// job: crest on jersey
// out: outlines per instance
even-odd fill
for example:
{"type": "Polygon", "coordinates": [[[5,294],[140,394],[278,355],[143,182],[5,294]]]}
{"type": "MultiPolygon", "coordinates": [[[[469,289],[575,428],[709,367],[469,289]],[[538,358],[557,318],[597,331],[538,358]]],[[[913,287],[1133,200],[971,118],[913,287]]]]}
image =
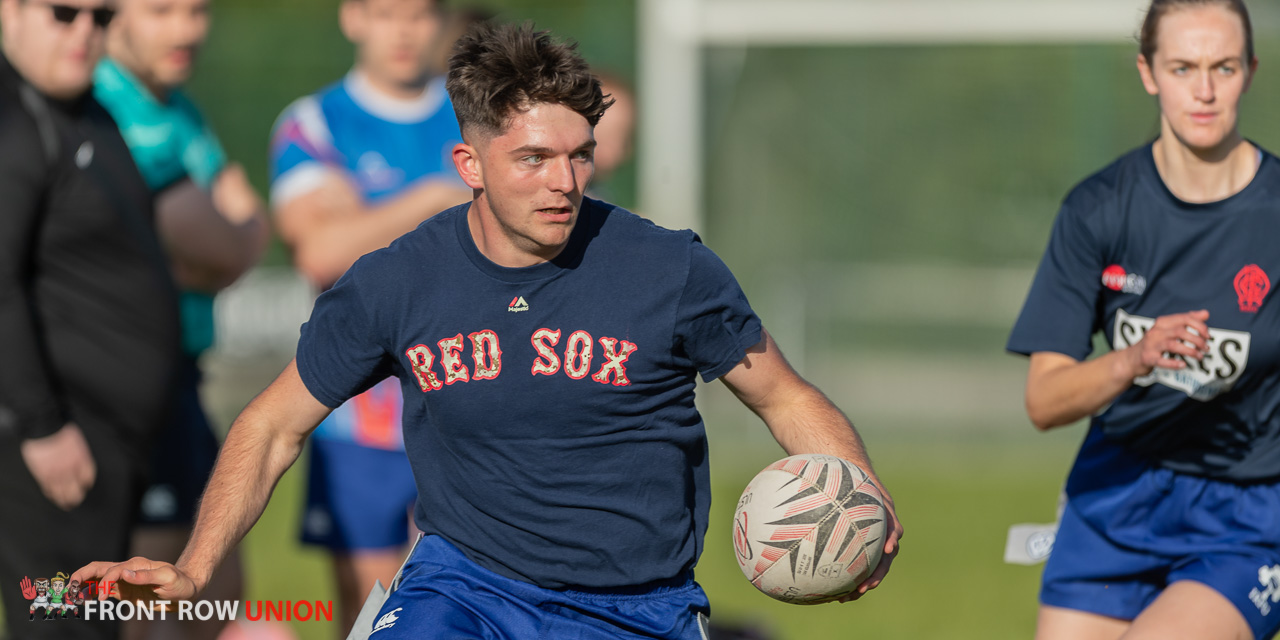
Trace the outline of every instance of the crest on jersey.
{"type": "Polygon", "coordinates": [[[1144,294],[1147,284],[1145,278],[1135,273],[1127,273],[1123,267],[1117,264],[1109,265],[1103,272],[1101,279],[1103,285],[1114,291],[1138,295],[1144,294]]]}
{"type": "Polygon", "coordinates": [[[1271,283],[1266,273],[1254,263],[1242,268],[1235,277],[1233,282],[1238,298],[1240,311],[1248,313],[1257,313],[1270,289],[1271,283]]]}

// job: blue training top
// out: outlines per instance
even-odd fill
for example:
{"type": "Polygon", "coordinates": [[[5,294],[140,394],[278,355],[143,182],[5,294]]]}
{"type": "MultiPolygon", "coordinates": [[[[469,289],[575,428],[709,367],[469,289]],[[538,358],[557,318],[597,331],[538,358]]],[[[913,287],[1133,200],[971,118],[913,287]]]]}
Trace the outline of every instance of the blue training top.
{"type": "Polygon", "coordinates": [[[1156,464],[1180,472],[1241,482],[1277,478],[1280,466],[1280,305],[1271,302],[1272,279],[1280,274],[1280,249],[1275,236],[1280,227],[1280,167],[1273,155],[1264,152],[1257,174],[1244,190],[1224,200],[1200,205],[1181,201],[1168,190],[1156,168],[1150,144],[1128,154],[1074,188],[1061,207],[1047,249],[1006,348],[1015,353],[1058,352],[1083,361],[1092,351],[1091,336],[1101,330],[1113,350],[1136,344],[1158,316],[1208,309],[1209,353],[1200,361],[1189,359],[1186,369],[1158,369],[1141,378],[1091,421],[1091,428],[1156,464]]]}
{"type": "Polygon", "coordinates": [[[568,246],[555,260],[526,268],[504,268],[486,259],[475,246],[467,222],[468,204],[442,212],[386,248],[363,257],[318,303],[302,334],[297,353],[298,371],[313,396],[334,407],[388,374],[397,376],[405,398],[404,439],[419,491],[414,520],[424,532],[442,535],[482,567],[545,587],[619,587],[675,578],[692,568],[701,552],[710,501],[706,432],[694,404],[695,373],[710,381],[730,371],[761,338],[761,325],[728,268],[689,231],[670,231],[612,205],[586,198],[568,246]]]}
{"type": "MultiPolygon", "coordinates": [[[[451,161],[452,149],[462,138],[442,77],[430,82],[420,98],[412,101],[393,101],[373,90],[358,72],[352,72],[343,80],[291,104],[278,119],[273,132],[270,152],[272,205],[276,208],[317,188],[335,172],[351,180],[366,204],[377,204],[425,181],[444,181],[464,187],[451,161]]],[[[315,437],[392,450],[402,450],[400,388],[389,380],[334,411],[315,432],[315,437]]]]}
{"type": "MultiPolygon", "coordinates": [[[[94,70],[94,96],[110,113],[120,129],[138,168],[153,193],[158,193],[187,177],[207,191],[228,160],[219,140],[192,101],[179,89],[172,89],[164,102],[157,99],[136,76],[111,58],[104,58],[94,70]]],[[[196,291],[182,291],[180,297],[183,347],[186,354],[195,358],[215,343],[214,295],[196,291]]]]}

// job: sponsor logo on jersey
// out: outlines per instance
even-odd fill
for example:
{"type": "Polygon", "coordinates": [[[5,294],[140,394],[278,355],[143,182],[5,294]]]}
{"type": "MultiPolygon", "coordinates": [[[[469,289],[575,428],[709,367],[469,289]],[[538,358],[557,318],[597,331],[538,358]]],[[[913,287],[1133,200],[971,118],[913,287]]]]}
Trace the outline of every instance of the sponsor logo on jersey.
{"type": "MultiPolygon", "coordinates": [[[[1149,374],[1135,379],[1133,383],[1145,387],[1157,383],[1182,391],[1192,398],[1201,401],[1208,401],[1231,389],[1247,366],[1251,342],[1251,334],[1247,332],[1210,328],[1207,340],[1209,350],[1201,360],[1174,355],[1170,357],[1182,359],[1187,367],[1180,369],[1156,368],[1149,374]]],[[[1138,343],[1155,322],[1154,318],[1131,315],[1120,309],[1116,315],[1113,336],[1113,349],[1119,350],[1138,343]]]]}
{"type": "Polygon", "coordinates": [[[512,299],[508,306],[508,312],[521,312],[529,310],[529,306],[525,299],[521,296],[517,296],[512,299]]]}
{"type": "Polygon", "coordinates": [[[94,155],[94,146],[91,141],[86,141],[79,147],[75,156],[75,162],[77,167],[81,169],[86,169],[92,162],[94,155]]]}
{"type": "Polygon", "coordinates": [[[372,192],[390,190],[400,185],[404,180],[404,170],[393,168],[381,154],[375,151],[368,151],[361,155],[357,161],[356,172],[366,192],[372,192]]]}
{"type": "Polygon", "coordinates": [[[1109,265],[1103,272],[1101,280],[1104,286],[1111,290],[1138,295],[1143,294],[1147,285],[1145,278],[1136,274],[1128,273],[1121,265],[1109,265]]]}
{"type": "Polygon", "coordinates": [[[1271,283],[1266,273],[1254,263],[1242,268],[1235,277],[1233,282],[1238,298],[1240,311],[1248,313],[1257,313],[1270,289],[1271,283]]]}
{"type": "Polygon", "coordinates": [[[1269,615],[1272,609],[1271,605],[1280,602],[1280,565],[1263,566],[1258,569],[1258,579],[1262,588],[1253,588],[1248,595],[1250,599],[1264,616],[1269,615]]]}

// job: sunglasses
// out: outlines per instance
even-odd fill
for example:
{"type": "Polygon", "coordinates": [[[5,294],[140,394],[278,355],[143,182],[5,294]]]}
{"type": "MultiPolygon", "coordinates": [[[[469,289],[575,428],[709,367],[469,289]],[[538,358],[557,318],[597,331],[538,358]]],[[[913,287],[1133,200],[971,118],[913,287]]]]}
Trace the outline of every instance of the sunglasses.
{"type": "Polygon", "coordinates": [[[57,22],[68,25],[74,23],[81,11],[88,11],[91,15],[93,24],[97,27],[105,29],[110,24],[116,13],[114,9],[102,7],[93,9],[52,3],[45,3],[51,10],[54,18],[57,22]]]}

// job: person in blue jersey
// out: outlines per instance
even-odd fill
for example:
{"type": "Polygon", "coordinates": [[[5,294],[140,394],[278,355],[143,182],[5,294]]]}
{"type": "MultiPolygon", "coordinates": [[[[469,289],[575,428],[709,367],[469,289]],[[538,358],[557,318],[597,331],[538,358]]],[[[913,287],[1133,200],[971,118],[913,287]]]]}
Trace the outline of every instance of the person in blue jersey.
{"type": "MultiPolygon", "coordinates": [[[[121,580],[125,598],[190,598],[199,593],[222,557],[262,513],[275,482],[298,456],[309,433],[332,410],[389,374],[405,393],[404,440],[419,489],[414,521],[424,532],[389,596],[358,632],[378,638],[702,638],[709,601],[691,575],[703,547],[710,496],[707,438],[694,402],[696,378],[720,379],[762,419],[785,451],[836,454],[863,467],[882,491],[859,435],[842,412],[787,364],[728,269],[691,231],[670,231],[612,205],[582,196],[593,174],[593,128],[608,107],[599,83],[574,49],[526,25],[483,25],[462,38],[450,65],[449,90],[465,141],[453,148],[453,161],[474,199],[438,214],[390,245],[361,258],[318,302],[302,332],[296,359],[243,413],[232,428],[203,501],[194,537],[176,566],[144,559],[88,564],[71,577],[121,580]]],[[[895,557],[902,531],[886,491],[885,559],[849,600],[880,584],[895,557]]]]}
{"type": "MultiPolygon", "coordinates": [[[[356,45],[356,65],[345,78],[288,106],[275,124],[271,145],[271,202],[279,231],[292,250],[295,266],[317,289],[328,289],[361,255],[385,246],[436,212],[471,198],[452,166],[450,151],[462,138],[441,75],[434,73],[443,16],[436,0],[346,0],[340,7],[341,30],[356,45]]],[[[410,513],[417,493],[400,432],[402,399],[398,385],[389,379],[339,407],[316,431],[308,455],[308,487],[301,534],[304,542],[326,548],[332,556],[341,616],[349,628],[361,602],[377,579],[388,584],[402,560],[412,525],[410,513]]]]}
{"type": "MultiPolygon", "coordinates": [[[[169,427],[161,433],[151,456],[151,467],[132,544],[134,554],[175,560],[189,536],[198,498],[213,468],[218,445],[199,397],[200,355],[214,344],[213,295],[236,280],[259,259],[270,236],[264,206],[240,166],[228,160],[218,139],[182,88],[191,76],[195,58],[209,31],[209,0],[121,0],[107,39],[107,55],[96,68],[94,94],[113,116],[142,175],[155,196],[157,224],[176,280],[180,286],[184,357],[175,415],[169,427]]],[[[170,619],[164,623],[136,621],[125,624],[125,638],[165,637],[214,638],[226,622],[182,623],[170,619]]],[[[239,561],[231,559],[212,585],[209,598],[235,600],[240,594],[239,561]]]]}
{"type": "Polygon", "coordinates": [[[1237,111],[1257,69],[1249,13],[1241,0],[1155,0],[1145,16],[1137,65],[1145,89],[1159,100],[1161,135],[1076,186],[1062,204],[1044,257],[1008,343],[1008,350],[1031,356],[1025,399],[1032,422],[1043,431],[1090,417],[1090,427],[1066,484],[1067,501],[1054,547],[1044,570],[1037,639],[1187,638],[1210,639],[1271,638],[1280,625],[1280,411],[1280,305],[1273,302],[1271,279],[1280,276],[1280,253],[1273,238],[1280,225],[1280,167],[1277,158],[1240,136],[1237,111]],[[1090,360],[1091,336],[1102,331],[1111,350],[1090,360]]]}

